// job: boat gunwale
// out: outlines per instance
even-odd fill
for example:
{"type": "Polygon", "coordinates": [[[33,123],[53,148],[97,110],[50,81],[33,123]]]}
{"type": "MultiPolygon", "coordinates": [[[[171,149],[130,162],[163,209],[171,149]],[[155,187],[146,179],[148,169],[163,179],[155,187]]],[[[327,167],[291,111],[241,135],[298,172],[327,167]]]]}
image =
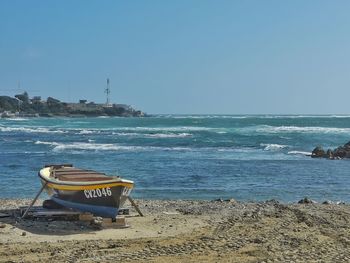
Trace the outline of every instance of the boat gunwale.
{"type": "Polygon", "coordinates": [[[48,169],[50,167],[45,167],[39,171],[38,175],[41,179],[50,184],[66,186],[96,186],[113,184],[117,184],[119,183],[125,185],[125,184],[129,186],[129,188],[133,188],[134,184],[134,182],[132,181],[120,178],[113,178],[109,180],[95,181],[90,181],[86,182],[80,181],[63,181],[52,178],[46,176],[41,173],[44,169],[48,169]]]}

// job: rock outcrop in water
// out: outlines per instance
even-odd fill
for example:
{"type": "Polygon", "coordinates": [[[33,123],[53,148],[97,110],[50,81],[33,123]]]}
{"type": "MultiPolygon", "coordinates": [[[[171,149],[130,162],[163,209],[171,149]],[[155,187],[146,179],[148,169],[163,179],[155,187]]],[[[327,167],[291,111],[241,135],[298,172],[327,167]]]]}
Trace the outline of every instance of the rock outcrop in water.
{"type": "Polygon", "coordinates": [[[41,116],[45,117],[62,116],[74,117],[85,116],[110,116],[133,117],[142,117],[147,115],[140,110],[136,110],[129,105],[121,104],[103,104],[91,102],[88,103],[86,100],[82,100],[78,103],[73,103],[61,102],[60,100],[50,97],[48,97],[46,101],[41,99],[41,97],[37,96],[30,99],[27,92],[22,93],[14,96],[14,98],[7,96],[0,96],[0,117],[10,117],[19,116],[30,117],[41,116]]]}
{"type": "Polygon", "coordinates": [[[326,152],[321,146],[317,146],[312,152],[311,157],[314,158],[320,158],[335,159],[339,159],[350,158],[350,140],[349,142],[333,150],[329,149],[326,152]]]}

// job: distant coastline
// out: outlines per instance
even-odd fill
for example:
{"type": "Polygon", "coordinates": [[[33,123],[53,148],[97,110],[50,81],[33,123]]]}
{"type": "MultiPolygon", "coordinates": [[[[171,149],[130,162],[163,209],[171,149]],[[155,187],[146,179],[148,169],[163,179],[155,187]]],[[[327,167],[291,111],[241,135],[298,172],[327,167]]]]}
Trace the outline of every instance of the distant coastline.
{"type": "Polygon", "coordinates": [[[86,101],[88,100],[81,100],[76,103],[63,102],[52,97],[48,97],[46,100],[42,100],[40,96],[35,96],[31,99],[26,91],[22,94],[18,94],[13,97],[7,96],[0,96],[0,117],[4,118],[11,117],[55,117],[59,116],[64,117],[91,117],[108,116],[131,117],[144,117],[148,116],[144,112],[135,109],[129,105],[123,104],[106,104],[91,102],[86,101]]]}

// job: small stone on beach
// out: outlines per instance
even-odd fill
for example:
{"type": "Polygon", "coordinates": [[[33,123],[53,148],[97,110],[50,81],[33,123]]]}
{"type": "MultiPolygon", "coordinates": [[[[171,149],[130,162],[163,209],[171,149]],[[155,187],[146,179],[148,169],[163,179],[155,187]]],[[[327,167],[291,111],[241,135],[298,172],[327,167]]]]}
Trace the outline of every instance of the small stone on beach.
{"type": "Polygon", "coordinates": [[[317,202],[307,197],[306,197],[302,199],[297,203],[302,204],[316,204],[317,202]]]}

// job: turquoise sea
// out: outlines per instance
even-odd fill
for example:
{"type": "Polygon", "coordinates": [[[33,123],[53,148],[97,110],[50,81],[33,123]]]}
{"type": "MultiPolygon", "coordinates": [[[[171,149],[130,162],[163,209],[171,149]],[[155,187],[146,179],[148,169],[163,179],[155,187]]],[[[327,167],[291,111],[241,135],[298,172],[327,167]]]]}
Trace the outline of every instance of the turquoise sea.
{"type": "Polygon", "coordinates": [[[337,160],[313,159],[307,156],[315,146],[322,145],[326,148],[334,148],[350,141],[350,116],[292,116],[263,115],[191,116],[187,115],[175,116],[160,115],[146,118],[27,118],[0,119],[0,198],[12,198],[33,197],[40,186],[37,174],[42,166],[49,163],[71,163],[78,167],[92,169],[134,180],[136,185],[133,196],[138,198],[161,199],[202,199],[233,198],[239,200],[260,200],[275,199],[286,202],[294,202],[306,196],[316,200],[350,201],[350,160],[337,160]]]}

